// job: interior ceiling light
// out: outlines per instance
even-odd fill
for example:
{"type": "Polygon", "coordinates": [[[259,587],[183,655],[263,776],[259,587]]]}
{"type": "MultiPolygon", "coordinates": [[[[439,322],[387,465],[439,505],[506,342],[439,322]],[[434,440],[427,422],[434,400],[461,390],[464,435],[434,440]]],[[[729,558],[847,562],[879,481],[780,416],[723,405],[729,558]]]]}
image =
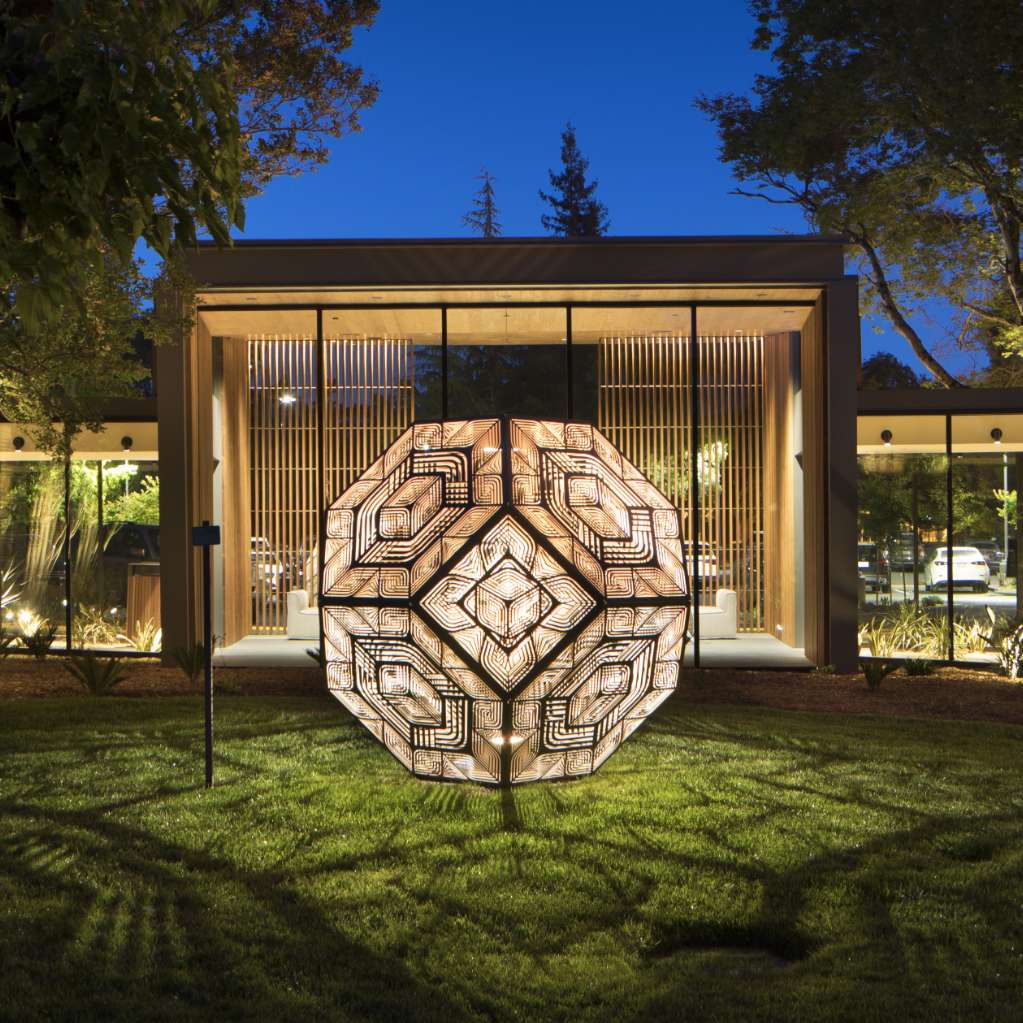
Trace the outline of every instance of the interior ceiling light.
{"type": "Polygon", "coordinates": [[[892,431],[885,429],[881,431],[880,437],[885,447],[890,447],[892,442],[893,436],[892,431]]]}
{"type": "Polygon", "coordinates": [[[999,445],[1002,443],[1003,432],[1000,428],[996,427],[990,431],[990,435],[994,444],[999,445]]]}
{"type": "Polygon", "coordinates": [[[586,775],[597,769],[676,687],[685,641],[690,599],[679,511],[593,426],[578,423],[492,418],[417,424],[410,428],[328,509],[321,579],[321,609],[329,690],[417,777],[498,785],[586,775]]]}
{"type": "Polygon", "coordinates": [[[121,438],[121,444],[123,452],[127,452],[132,449],[134,441],[130,435],[126,435],[121,438]]]}

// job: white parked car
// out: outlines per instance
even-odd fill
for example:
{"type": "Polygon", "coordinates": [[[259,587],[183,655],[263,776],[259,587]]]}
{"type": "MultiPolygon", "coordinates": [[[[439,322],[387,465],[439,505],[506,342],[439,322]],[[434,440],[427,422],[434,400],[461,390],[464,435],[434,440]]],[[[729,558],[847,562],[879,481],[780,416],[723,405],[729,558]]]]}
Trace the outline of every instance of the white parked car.
{"type": "MultiPolygon", "coordinates": [[[[980,550],[972,546],[952,547],[952,576],[954,586],[968,586],[979,592],[985,592],[989,589],[990,569],[986,560],[980,550]]],[[[927,590],[939,590],[947,587],[948,575],[948,547],[938,547],[930,552],[924,567],[924,582],[927,590]]]]}

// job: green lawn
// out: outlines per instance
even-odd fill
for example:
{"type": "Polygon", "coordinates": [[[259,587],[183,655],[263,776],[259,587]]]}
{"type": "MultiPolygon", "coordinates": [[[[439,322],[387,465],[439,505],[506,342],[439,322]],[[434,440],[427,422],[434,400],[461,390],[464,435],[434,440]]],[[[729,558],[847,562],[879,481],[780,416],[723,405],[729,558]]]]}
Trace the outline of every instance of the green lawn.
{"type": "Polygon", "coordinates": [[[1017,1020],[1023,972],[1023,728],[826,716],[670,703],[590,780],[529,786],[509,793],[415,781],[330,700],[224,697],[217,706],[219,787],[201,788],[201,707],[196,698],[0,702],[0,1018],[15,1020],[371,1019],[464,1020],[1017,1020]]]}

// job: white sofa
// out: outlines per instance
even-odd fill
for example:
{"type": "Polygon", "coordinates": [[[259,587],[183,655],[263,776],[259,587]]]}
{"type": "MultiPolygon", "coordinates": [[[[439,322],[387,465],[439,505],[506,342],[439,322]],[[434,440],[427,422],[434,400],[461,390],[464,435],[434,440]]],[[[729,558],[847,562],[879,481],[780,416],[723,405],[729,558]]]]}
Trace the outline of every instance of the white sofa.
{"type": "Polygon", "coordinates": [[[294,590],[287,593],[287,639],[292,640],[319,640],[319,612],[318,608],[310,606],[308,593],[304,590],[294,590]]]}
{"type": "MultiPolygon", "coordinates": [[[[717,590],[714,606],[699,606],[699,629],[701,641],[707,639],[735,639],[737,634],[737,595],[735,591],[723,588],[717,590]]],[[[289,633],[290,631],[290,610],[289,612],[289,633]]]]}

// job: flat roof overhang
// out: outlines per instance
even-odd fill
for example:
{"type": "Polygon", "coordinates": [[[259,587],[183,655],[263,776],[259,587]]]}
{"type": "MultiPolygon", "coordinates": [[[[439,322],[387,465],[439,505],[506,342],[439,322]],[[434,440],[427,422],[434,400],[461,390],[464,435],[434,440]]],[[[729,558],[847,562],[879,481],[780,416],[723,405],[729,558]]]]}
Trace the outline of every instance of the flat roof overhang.
{"type": "MultiPolygon", "coordinates": [[[[188,264],[199,285],[202,323],[215,335],[315,332],[314,307],[377,307],[379,313],[362,315],[363,322],[379,321],[367,329],[390,330],[385,308],[451,305],[667,304],[711,303],[701,314],[701,334],[799,330],[826,283],[844,278],[842,237],[810,235],[771,237],[701,237],[557,239],[275,240],[239,241],[229,250],[204,242],[188,253],[188,264]]],[[[657,330],[675,328],[652,310],[644,329],[657,330]]]]}
{"type": "Polygon", "coordinates": [[[370,287],[413,287],[660,283],[795,283],[838,279],[844,276],[844,239],[837,236],[809,235],[770,237],[637,237],[574,239],[549,238],[373,240],[241,240],[223,249],[208,241],[187,252],[187,264],[204,290],[303,289],[370,287]]]}

